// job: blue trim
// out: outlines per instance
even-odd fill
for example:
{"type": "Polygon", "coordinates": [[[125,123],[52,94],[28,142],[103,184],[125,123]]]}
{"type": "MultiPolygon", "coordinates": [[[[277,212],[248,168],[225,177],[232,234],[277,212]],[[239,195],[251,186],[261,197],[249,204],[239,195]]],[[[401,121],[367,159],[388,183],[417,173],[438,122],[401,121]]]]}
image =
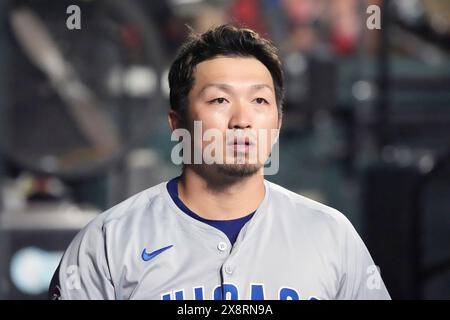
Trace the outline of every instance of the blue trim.
{"type": "Polygon", "coordinates": [[[229,220],[211,220],[201,217],[188,208],[181,200],[178,195],[178,182],[180,177],[176,177],[167,182],[167,189],[172,199],[179,209],[191,217],[197,220],[207,224],[220,230],[226,234],[230,241],[232,245],[234,244],[242,227],[252,218],[255,212],[253,212],[243,217],[237,219],[229,220]]]}

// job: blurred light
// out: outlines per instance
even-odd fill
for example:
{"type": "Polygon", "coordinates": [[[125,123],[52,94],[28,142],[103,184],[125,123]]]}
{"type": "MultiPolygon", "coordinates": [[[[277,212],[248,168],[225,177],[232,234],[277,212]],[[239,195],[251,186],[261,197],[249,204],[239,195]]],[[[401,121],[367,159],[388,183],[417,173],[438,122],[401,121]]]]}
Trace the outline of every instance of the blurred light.
{"type": "Polygon", "coordinates": [[[116,96],[126,94],[132,97],[146,97],[151,95],[156,90],[157,80],[157,76],[153,70],[145,66],[133,66],[125,70],[124,70],[117,66],[112,68],[108,76],[107,84],[110,92],[116,96]]]}
{"type": "Polygon", "coordinates": [[[375,94],[375,91],[373,86],[370,82],[361,80],[356,82],[355,82],[352,87],[352,93],[355,98],[356,99],[360,101],[365,101],[369,100],[373,98],[375,94]]]}
{"type": "Polygon", "coordinates": [[[2,200],[3,206],[6,211],[19,211],[23,210],[26,206],[26,190],[20,187],[20,185],[11,180],[6,180],[8,181],[4,181],[2,188],[2,200]]]}
{"type": "Polygon", "coordinates": [[[407,147],[401,146],[394,146],[388,145],[382,149],[381,156],[383,160],[389,163],[394,163],[402,167],[407,167],[412,165],[415,161],[414,155],[411,149],[407,147]]]}
{"type": "Polygon", "coordinates": [[[197,4],[201,2],[203,2],[203,0],[171,0],[172,5],[182,5],[197,4]]]}
{"type": "Polygon", "coordinates": [[[418,22],[423,15],[423,8],[421,2],[418,0],[396,0],[395,4],[396,4],[398,11],[399,16],[405,21],[410,24],[414,24],[418,22]]]}
{"type": "Polygon", "coordinates": [[[150,96],[155,90],[157,81],[155,73],[152,69],[144,66],[132,66],[125,72],[123,80],[123,85],[126,93],[131,96],[136,97],[150,96]]]}
{"type": "Polygon", "coordinates": [[[302,54],[298,52],[294,52],[296,53],[289,54],[286,59],[286,71],[292,75],[296,76],[300,75],[306,71],[307,67],[307,63],[306,59],[303,54],[302,54]]]}
{"type": "Polygon", "coordinates": [[[27,247],[15,252],[11,259],[10,270],[10,274],[12,282],[16,287],[24,293],[30,295],[34,295],[41,294],[47,291],[53,274],[56,269],[63,254],[63,252],[48,252],[35,247],[27,247]]]}
{"type": "Polygon", "coordinates": [[[167,69],[162,73],[161,80],[161,89],[166,98],[170,96],[170,90],[168,78],[169,73],[169,69],[167,69]]]}
{"type": "Polygon", "coordinates": [[[434,157],[430,154],[428,154],[423,156],[422,156],[419,161],[419,168],[422,173],[427,173],[431,171],[434,167],[435,163],[434,157]]]}
{"type": "Polygon", "coordinates": [[[47,191],[51,194],[55,196],[59,196],[63,195],[66,190],[65,186],[64,185],[61,180],[58,179],[53,177],[54,178],[49,178],[47,182],[47,191]]]}

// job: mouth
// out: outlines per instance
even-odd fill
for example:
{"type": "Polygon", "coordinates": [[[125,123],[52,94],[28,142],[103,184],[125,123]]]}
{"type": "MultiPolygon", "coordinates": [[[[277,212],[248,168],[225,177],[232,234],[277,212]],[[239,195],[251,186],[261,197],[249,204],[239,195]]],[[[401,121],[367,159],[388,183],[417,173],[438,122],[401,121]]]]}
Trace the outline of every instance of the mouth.
{"type": "Polygon", "coordinates": [[[251,146],[255,145],[255,142],[249,138],[248,137],[242,138],[236,138],[228,143],[227,145],[230,146],[251,146]]]}
{"type": "Polygon", "coordinates": [[[255,147],[256,143],[249,138],[247,136],[246,138],[242,137],[243,138],[236,138],[228,143],[227,147],[231,149],[235,155],[245,155],[249,154],[251,150],[255,147]]]}

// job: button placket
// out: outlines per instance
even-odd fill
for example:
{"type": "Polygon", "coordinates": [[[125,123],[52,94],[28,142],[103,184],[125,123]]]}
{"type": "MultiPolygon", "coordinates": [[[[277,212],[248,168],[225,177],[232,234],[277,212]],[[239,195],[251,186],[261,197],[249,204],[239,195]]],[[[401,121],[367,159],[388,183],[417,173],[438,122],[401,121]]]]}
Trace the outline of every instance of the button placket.
{"type": "Polygon", "coordinates": [[[228,248],[228,246],[226,242],[221,241],[221,242],[218,243],[217,248],[220,252],[223,252],[227,250],[228,248]]]}
{"type": "Polygon", "coordinates": [[[229,275],[232,275],[233,273],[233,269],[230,265],[226,265],[228,266],[225,266],[225,273],[229,275]]]}

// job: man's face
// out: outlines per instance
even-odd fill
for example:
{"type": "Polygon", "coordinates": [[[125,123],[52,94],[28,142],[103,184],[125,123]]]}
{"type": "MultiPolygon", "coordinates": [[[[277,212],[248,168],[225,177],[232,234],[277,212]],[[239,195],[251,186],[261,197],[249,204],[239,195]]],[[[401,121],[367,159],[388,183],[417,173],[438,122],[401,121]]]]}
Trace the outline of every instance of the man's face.
{"type": "Polygon", "coordinates": [[[279,118],[273,81],[269,70],[258,60],[254,58],[234,57],[217,57],[198,64],[194,72],[194,84],[188,96],[189,106],[186,114],[188,125],[188,129],[201,148],[203,156],[206,147],[216,139],[221,139],[222,146],[212,152],[216,159],[223,159],[222,163],[217,163],[208,166],[215,168],[216,172],[236,177],[248,176],[256,173],[264,164],[271,152],[277,130],[282,126],[279,118]],[[194,121],[201,121],[202,129],[202,135],[209,130],[213,129],[221,133],[220,138],[215,137],[207,141],[193,134],[193,127],[194,121]]]}

